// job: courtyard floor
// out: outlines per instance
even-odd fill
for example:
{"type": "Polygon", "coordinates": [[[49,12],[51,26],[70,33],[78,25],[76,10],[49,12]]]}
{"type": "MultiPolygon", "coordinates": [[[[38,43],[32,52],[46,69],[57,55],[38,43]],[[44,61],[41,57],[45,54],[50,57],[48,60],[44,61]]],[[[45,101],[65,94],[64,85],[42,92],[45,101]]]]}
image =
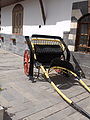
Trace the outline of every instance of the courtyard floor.
{"type": "MultiPolygon", "coordinates": [[[[37,82],[33,83],[29,80],[27,76],[26,77],[23,71],[23,57],[17,55],[6,51],[1,49],[0,50],[0,86],[3,90],[0,93],[0,105],[4,107],[6,109],[5,111],[4,120],[89,120],[81,114],[75,110],[64,101],[56,92],[46,80],[37,80],[37,82]]],[[[63,93],[64,93],[76,103],[83,108],[89,113],[90,113],[90,94],[82,87],[77,83],[68,82],[68,87],[64,89],[62,89],[63,93]]],[[[86,84],[90,86],[90,80],[84,79],[83,79],[86,84]]]]}

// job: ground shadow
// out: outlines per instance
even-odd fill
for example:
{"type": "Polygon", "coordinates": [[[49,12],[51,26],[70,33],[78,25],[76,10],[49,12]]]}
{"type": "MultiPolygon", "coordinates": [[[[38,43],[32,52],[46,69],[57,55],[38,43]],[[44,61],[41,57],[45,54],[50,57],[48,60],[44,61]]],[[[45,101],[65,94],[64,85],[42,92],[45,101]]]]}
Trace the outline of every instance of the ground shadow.
{"type": "Polygon", "coordinates": [[[50,77],[52,81],[56,84],[59,89],[67,89],[73,86],[78,85],[79,85],[77,81],[74,76],[64,75],[60,75],[62,74],[58,75],[55,76],[51,77],[50,77]]]}
{"type": "MultiPolygon", "coordinates": [[[[55,86],[56,84],[58,88],[61,89],[67,89],[76,85],[80,85],[79,84],[76,78],[72,75],[60,74],[56,74],[58,75],[54,75],[50,76],[51,82],[52,80],[55,84],[55,86]]],[[[38,78],[36,78],[36,81],[39,82],[48,82],[44,75],[45,74],[40,74],[38,78]]]]}
{"type": "Polygon", "coordinates": [[[5,110],[4,115],[4,119],[2,120],[12,120],[10,116],[9,114],[8,116],[8,114],[5,110]]]}

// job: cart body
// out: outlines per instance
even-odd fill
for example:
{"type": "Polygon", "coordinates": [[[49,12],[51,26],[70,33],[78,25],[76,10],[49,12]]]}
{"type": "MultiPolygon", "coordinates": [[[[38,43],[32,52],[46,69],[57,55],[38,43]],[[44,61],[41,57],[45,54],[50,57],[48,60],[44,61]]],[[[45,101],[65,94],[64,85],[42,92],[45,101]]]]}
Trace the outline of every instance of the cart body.
{"type": "Polygon", "coordinates": [[[57,36],[41,35],[32,35],[31,37],[27,36],[25,36],[26,42],[28,46],[29,49],[28,54],[29,59],[28,61],[27,59],[28,63],[24,62],[24,64],[28,64],[26,67],[25,69],[27,69],[27,66],[28,66],[28,69],[26,74],[33,77],[33,71],[34,65],[38,64],[36,63],[38,62],[44,66],[45,68],[49,68],[50,67],[52,62],[54,59],[58,59],[57,63],[60,63],[60,60],[67,61],[71,60],[70,59],[70,53],[67,47],[62,38],[57,36]]]}

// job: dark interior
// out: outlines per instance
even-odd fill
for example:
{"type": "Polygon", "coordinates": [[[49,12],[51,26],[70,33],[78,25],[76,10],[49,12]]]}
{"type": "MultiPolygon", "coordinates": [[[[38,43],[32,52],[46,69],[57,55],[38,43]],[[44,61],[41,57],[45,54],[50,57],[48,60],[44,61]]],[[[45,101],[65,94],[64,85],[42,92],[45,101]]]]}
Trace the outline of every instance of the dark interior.
{"type": "Polygon", "coordinates": [[[55,58],[60,58],[60,57],[63,53],[63,52],[59,45],[35,45],[35,51],[37,59],[37,61],[43,64],[44,65],[50,65],[51,60],[55,58]]]}

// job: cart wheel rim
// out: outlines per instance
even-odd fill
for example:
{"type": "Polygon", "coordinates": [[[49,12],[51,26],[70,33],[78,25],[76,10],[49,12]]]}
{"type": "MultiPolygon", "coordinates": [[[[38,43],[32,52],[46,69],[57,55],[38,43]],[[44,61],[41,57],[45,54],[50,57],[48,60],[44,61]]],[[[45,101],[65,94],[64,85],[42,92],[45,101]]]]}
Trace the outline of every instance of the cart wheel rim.
{"type": "Polygon", "coordinates": [[[30,54],[29,50],[25,50],[24,55],[24,73],[28,76],[29,75],[30,63],[30,54]]]}

